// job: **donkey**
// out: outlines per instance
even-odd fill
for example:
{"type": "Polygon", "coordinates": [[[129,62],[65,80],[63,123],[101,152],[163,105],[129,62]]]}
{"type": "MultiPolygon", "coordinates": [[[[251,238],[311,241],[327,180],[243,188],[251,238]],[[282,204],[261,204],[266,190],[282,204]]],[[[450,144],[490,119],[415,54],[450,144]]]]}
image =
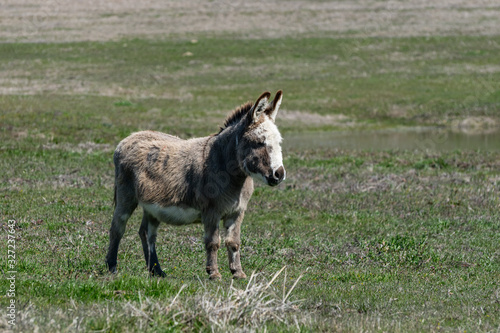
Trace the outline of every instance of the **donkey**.
{"type": "Polygon", "coordinates": [[[155,245],[158,227],[161,221],[175,226],[201,222],[204,226],[204,241],[206,252],[206,270],[211,279],[221,279],[217,263],[217,253],[220,246],[219,225],[222,219],[226,234],[225,243],[228,251],[229,267],[234,278],[245,278],[240,261],[240,228],[247,205],[254,189],[253,179],[258,179],[271,186],[279,185],[287,176],[283,165],[281,145],[282,138],[274,122],[284,95],[280,89],[271,103],[269,91],[264,93],[253,103],[249,102],[234,110],[226,119],[224,125],[217,134],[206,137],[183,140],[177,137],[154,131],[143,131],[132,134],[119,143],[114,153],[115,175],[114,196],[115,208],[110,231],[110,242],[106,260],[110,272],[116,272],[118,247],[125,230],[127,221],[138,205],[143,207],[143,216],[139,231],[145,258],[149,272],[156,276],[166,276],[159,264],[155,245]]]}

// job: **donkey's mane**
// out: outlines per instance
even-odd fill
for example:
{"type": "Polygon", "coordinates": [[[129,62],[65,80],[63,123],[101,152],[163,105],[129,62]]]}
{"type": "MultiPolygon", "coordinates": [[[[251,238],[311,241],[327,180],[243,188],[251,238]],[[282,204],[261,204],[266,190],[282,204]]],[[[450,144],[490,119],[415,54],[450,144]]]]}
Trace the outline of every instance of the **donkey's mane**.
{"type": "Polygon", "coordinates": [[[247,102],[234,110],[231,114],[229,114],[224,122],[224,124],[222,128],[221,126],[221,131],[239,122],[251,109],[253,105],[253,103],[251,102],[247,102]]]}

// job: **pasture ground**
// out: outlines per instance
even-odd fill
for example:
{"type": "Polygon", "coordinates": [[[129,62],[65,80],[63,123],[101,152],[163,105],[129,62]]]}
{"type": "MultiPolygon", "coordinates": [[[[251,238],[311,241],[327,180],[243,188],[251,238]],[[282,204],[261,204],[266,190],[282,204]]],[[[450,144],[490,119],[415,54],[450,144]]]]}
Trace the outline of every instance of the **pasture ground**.
{"type": "MultiPolygon", "coordinates": [[[[104,261],[112,208],[113,165],[111,156],[116,143],[135,130],[154,129],[187,138],[215,133],[229,111],[266,90],[284,89],[284,101],[277,121],[285,139],[297,131],[353,130],[358,131],[405,126],[438,126],[458,131],[479,132],[495,130],[500,122],[500,34],[487,18],[499,10],[487,4],[452,8],[452,15],[435,26],[396,19],[427,8],[372,8],[379,30],[369,34],[359,17],[358,25],[344,31],[318,13],[326,10],[322,1],[314,4],[295,28],[280,30],[279,20],[288,14],[280,9],[275,29],[256,29],[257,23],[234,31],[227,26],[169,32],[168,39],[159,32],[148,34],[146,22],[155,18],[154,13],[139,17],[136,32],[113,30],[109,39],[91,28],[88,16],[77,20],[96,34],[82,35],[76,24],[58,25],[51,14],[39,21],[38,35],[15,26],[2,30],[0,50],[0,221],[4,230],[2,250],[3,274],[7,276],[7,244],[8,220],[15,220],[17,271],[15,300],[17,312],[15,331],[66,332],[86,331],[131,332],[258,330],[277,331],[422,331],[497,332],[500,328],[500,151],[437,151],[293,149],[284,151],[288,180],[277,188],[257,186],[242,228],[242,265],[248,275],[256,271],[256,279],[231,282],[224,247],[220,252],[221,282],[207,282],[201,225],[161,228],[158,237],[158,254],[167,278],[148,278],[137,233],[141,216],[140,209],[132,216],[120,248],[118,275],[108,275],[104,261]],[[321,23],[306,31],[300,29],[316,19],[321,23]],[[286,269],[267,288],[267,283],[285,265],[286,269]],[[462,16],[471,21],[470,25],[457,24],[462,16]],[[389,13],[390,22],[384,27],[383,13],[389,13]]],[[[94,22],[120,22],[120,15],[132,20],[135,15],[94,11],[94,22]]],[[[344,17],[364,14],[355,8],[344,8],[344,17]]],[[[5,310],[11,299],[2,292],[0,307],[5,310]]],[[[181,21],[188,11],[183,6],[173,17],[181,21]]],[[[197,15],[220,15],[202,6],[197,15]]],[[[0,329],[10,328],[2,309],[0,329]]],[[[0,279],[1,291],[10,289],[10,281],[0,279]]],[[[241,17],[251,16],[242,9],[233,9],[241,17]]]]}

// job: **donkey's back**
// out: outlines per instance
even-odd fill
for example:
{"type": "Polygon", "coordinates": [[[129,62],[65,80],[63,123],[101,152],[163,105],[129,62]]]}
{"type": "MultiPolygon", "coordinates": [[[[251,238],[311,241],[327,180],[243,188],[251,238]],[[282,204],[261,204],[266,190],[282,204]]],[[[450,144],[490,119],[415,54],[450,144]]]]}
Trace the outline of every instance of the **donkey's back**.
{"type": "Polygon", "coordinates": [[[135,198],[136,204],[156,204],[164,207],[193,204],[193,198],[189,197],[189,187],[193,188],[197,186],[196,182],[200,179],[203,167],[202,152],[208,138],[199,138],[188,140],[183,140],[175,136],[153,131],[141,131],[133,134],[121,141],[114,152],[115,174],[115,187],[117,198],[121,196],[128,199],[135,198]]]}

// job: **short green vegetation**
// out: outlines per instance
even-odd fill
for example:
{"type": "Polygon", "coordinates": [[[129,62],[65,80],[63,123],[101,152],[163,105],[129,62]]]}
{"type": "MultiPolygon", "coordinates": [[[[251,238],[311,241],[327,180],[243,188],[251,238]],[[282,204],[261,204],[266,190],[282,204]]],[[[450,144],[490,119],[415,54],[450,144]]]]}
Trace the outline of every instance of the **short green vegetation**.
{"type": "MultiPolygon", "coordinates": [[[[17,331],[96,331],[107,332],[224,331],[239,328],[273,331],[409,331],[496,332],[500,326],[500,152],[458,150],[445,152],[431,151],[313,149],[305,150],[289,147],[284,153],[288,179],[277,188],[257,186],[242,228],[242,264],[247,275],[258,274],[252,281],[231,281],[224,247],[219,255],[222,282],[207,281],[201,226],[162,227],[157,240],[159,259],[168,277],[161,279],[148,277],[137,232],[141,217],[140,209],[132,216],[120,248],[118,275],[109,275],[104,262],[112,213],[113,151],[118,142],[135,130],[154,129],[187,138],[215,133],[230,110],[268,90],[284,89],[283,111],[277,121],[285,139],[297,131],[365,130],[405,126],[437,126],[453,128],[471,118],[481,122],[476,129],[488,130],[500,121],[499,37],[460,37],[414,38],[285,38],[264,40],[216,39],[149,41],[136,39],[112,42],[0,44],[0,71],[12,81],[2,80],[3,88],[16,93],[0,95],[0,222],[3,228],[2,271],[6,274],[8,220],[16,220],[16,279],[17,331]],[[286,265],[286,269],[267,288],[267,282],[286,265]]],[[[0,295],[0,306],[5,309],[11,299],[0,295]]],[[[9,289],[9,280],[0,279],[1,291],[9,289]]],[[[8,327],[3,310],[0,329],[8,327]]]]}

